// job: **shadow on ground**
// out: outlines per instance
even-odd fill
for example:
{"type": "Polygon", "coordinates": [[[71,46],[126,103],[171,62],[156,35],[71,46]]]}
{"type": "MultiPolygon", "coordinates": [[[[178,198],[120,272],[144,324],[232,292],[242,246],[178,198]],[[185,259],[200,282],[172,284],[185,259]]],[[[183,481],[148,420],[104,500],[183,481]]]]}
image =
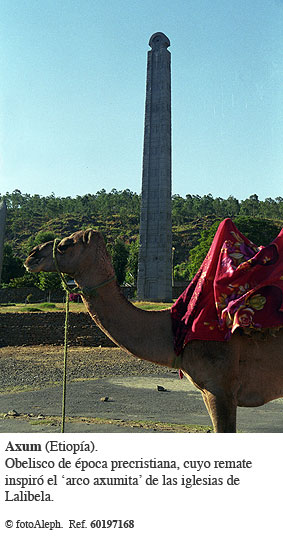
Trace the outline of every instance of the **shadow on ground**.
{"type": "MultiPolygon", "coordinates": [[[[141,433],[180,432],[211,432],[211,423],[200,393],[186,380],[180,381],[177,377],[159,376],[145,377],[113,377],[70,382],[67,387],[65,432],[141,433]],[[188,425],[200,425],[190,430],[188,425]]],[[[62,398],[62,386],[2,394],[0,396],[0,432],[60,432],[60,422],[62,398]]],[[[282,398],[258,408],[238,408],[238,429],[242,432],[283,432],[282,411],[282,398]]]]}

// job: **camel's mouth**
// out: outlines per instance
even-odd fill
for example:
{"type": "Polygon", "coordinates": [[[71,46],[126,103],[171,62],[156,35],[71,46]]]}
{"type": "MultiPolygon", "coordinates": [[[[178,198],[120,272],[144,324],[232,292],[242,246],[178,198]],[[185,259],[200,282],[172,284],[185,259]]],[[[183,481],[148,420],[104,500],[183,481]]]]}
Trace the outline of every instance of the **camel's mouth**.
{"type": "Polygon", "coordinates": [[[24,264],[25,269],[29,272],[33,272],[35,273],[41,270],[40,264],[43,262],[44,258],[45,257],[37,257],[29,256],[24,264]]]}

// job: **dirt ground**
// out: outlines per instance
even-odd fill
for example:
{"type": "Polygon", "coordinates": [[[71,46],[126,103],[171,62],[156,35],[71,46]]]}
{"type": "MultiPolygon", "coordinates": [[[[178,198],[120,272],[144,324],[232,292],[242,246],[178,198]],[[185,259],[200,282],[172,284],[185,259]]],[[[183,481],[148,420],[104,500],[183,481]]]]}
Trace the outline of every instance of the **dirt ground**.
{"type": "MultiPolygon", "coordinates": [[[[179,381],[178,371],[138,359],[118,348],[85,348],[69,347],[68,351],[67,372],[67,397],[66,432],[211,432],[210,421],[199,395],[191,392],[194,388],[187,380],[179,381]],[[191,425],[189,407],[197,411],[191,425]],[[199,417],[199,410],[206,415],[199,417]],[[187,415],[184,420],[184,409],[187,415]],[[191,396],[186,397],[190,390],[191,396]],[[103,404],[104,398],[107,403],[103,404]]],[[[0,348],[0,432],[60,432],[64,354],[64,347],[52,346],[31,346],[0,348]]]]}
{"type": "MultiPolygon", "coordinates": [[[[187,379],[179,380],[178,371],[137,359],[118,348],[85,348],[70,347],[68,351],[67,380],[67,432],[211,432],[211,423],[200,393],[187,379]]],[[[60,432],[60,425],[64,352],[62,346],[34,346],[30,347],[8,347],[0,349],[0,432],[60,432]]],[[[238,408],[237,417],[238,430],[242,432],[283,432],[282,423],[282,409],[283,399],[279,399],[257,408],[238,408]]]]}
{"type": "MultiPolygon", "coordinates": [[[[62,381],[64,356],[63,347],[47,346],[32,346],[28,347],[8,347],[0,349],[0,393],[24,390],[28,388],[35,389],[53,385],[62,381]]],[[[168,378],[177,373],[176,371],[138,359],[118,348],[78,348],[70,347],[68,351],[67,370],[67,382],[82,379],[89,379],[113,376],[143,376],[168,374],[168,378]]]]}

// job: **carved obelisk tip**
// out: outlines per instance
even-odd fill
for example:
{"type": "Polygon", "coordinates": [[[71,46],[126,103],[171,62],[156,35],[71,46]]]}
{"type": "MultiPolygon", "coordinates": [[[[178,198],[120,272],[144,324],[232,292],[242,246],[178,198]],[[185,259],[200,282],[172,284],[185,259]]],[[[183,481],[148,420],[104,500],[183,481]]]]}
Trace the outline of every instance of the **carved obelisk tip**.
{"type": "Polygon", "coordinates": [[[170,41],[168,37],[163,33],[162,32],[158,32],[154,34],[153,34],[150,39],[149,42],[150,47],[153,49],[168,48],[170,45],[170,41]]]}

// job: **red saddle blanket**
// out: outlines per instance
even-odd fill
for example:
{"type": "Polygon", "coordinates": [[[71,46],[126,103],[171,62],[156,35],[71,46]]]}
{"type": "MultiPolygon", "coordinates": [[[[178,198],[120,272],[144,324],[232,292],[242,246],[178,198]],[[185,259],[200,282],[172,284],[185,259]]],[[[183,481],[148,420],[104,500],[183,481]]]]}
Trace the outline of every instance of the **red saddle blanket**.
{"type": "Polygon", "coordinates": [[[172,324],[176,355],[180,354],[181,350],[189,341],[194,339],[224,341],[229,339],[237,327],[259,329],[283,326],[283,229],[272,243],[265,247],[257,247],[243,235],[239,231],[230,219],[225,219],[219,226],[209,251],[199,270],[192,281],[171,308],[172,324]]]}

